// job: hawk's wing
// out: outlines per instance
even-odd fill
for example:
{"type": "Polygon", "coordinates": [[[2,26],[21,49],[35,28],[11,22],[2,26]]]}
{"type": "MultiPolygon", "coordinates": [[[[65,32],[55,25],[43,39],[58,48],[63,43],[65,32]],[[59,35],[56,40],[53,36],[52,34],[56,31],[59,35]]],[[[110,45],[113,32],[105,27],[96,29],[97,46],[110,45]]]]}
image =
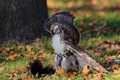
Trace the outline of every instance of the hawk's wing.
{"type": "Polygon", "coordinates": [[[79,44],[80,36],[79,32],[76,27],[75,27],[73,23],[74,23],[74,19],[75,17],[71,14],[68,12],[62,11],[64,12],[60,12],[55,14],[51,17],[46,20],[44,24],[44,26],[45,30],[46,30],[51,33],[50,31],[51,25],[55,24],[56,23],[57,23],[59,28],[64,31],[65,35],[64,37],[68,40],[69,39],[71,39],[71,41],[74,45],[78,45],[79,44]]]}
{"type": "Polygon", "coordinates": [[[109,72],[98,63],[89,56],[87,50],[84,49],[78,46],[75,46],[71,44],[66,44],[67,51],[68,50],[69,50],[74,53],[74,56],[75,54],[78,60],[79,66],[83,68],[85,65],[89,65],[91,69],[97,70],[97,71],[101,70],[106,73],[107,73],[109,72]]]}

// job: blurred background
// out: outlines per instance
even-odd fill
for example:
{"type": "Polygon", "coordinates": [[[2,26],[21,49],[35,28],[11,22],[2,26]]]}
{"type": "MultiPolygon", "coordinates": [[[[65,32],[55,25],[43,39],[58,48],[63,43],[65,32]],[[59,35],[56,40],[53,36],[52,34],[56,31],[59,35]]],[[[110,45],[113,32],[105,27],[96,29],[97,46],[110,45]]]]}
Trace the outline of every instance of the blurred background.
{"type": "Polygon", "coordinates": [[[115,33],[119,34],[120,32],[120,0],[47,0],[48,10],[49,16],[51,16],[56,13],[62,11],[68,11],[72,13],[76,18],[75,19],[75,24],[79,29],[79,31],[84,35],[85,33],[85,36],[93,37],[97,35],[99,36],[100,35],[106,35],[110,34],[110,35],[115,33]],[[90,34],[91,33],[93,34],[90,34]]]}

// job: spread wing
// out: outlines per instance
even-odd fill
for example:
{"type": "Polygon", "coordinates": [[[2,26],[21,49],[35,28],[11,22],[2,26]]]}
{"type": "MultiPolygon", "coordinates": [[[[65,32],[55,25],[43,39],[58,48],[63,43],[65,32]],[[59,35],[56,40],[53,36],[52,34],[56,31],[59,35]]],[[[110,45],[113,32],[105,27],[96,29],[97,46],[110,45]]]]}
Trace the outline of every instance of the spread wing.
{"type": "Polygon", "coordinates": [[[75,42],[72,44],[77,45],[79,44],[80,37],[79,32],[76,27],[75,27],[73,23],[74,23],[74,19],[75,17],[71,14],[68,12],[62,11],[64,12],[57,13],[45,21],[44,27],[49,33],[50,31],[51,25],[52,25],[56,23],[60,25],[58,25],[59,27],[60,28],[64,31],[65,35],[66,38],[69,39],[73,40],[70,42],[75,42]],[[69,38],[67,37],[66,36],[69,36],[69,38]]]}
{"type": "Polygon", "coordinates": [[[66,44],[67,51],[68,50],[69,50],[75,54],[73,55],[76,55],[78,60],[79,66],[83,68],[85,65],[89,65],[91,69],[93,69],[97,71],[99,71],[101,69],[104,73],[108,73],[109,72],[98,63],[89,56],[87,50],[84,49],[78,46],[75,46],[71,44],[66,44]]]}

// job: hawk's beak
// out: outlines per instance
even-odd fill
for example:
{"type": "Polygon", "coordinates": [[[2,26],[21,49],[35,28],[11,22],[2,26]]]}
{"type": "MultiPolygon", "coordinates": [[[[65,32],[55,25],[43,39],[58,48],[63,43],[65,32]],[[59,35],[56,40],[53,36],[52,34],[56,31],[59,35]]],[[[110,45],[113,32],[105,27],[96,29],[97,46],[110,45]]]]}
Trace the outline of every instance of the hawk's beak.
{"type": "Polygon", "coordinates": [[[44,24],[44,29],[50,33],[51,33],[50,31],[50,27],[51,29],[49,22],[48,24],[49,19],[47,19],[44,24]]]}

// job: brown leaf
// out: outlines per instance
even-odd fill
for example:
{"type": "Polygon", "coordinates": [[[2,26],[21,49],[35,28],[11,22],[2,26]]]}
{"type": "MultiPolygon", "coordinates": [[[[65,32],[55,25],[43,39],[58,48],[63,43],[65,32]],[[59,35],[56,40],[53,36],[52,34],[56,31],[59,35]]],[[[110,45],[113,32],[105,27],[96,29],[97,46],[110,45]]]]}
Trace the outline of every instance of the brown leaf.
{"type": "Polygon", "coordinates": [[[7,51],[11,51],[15,48],[13,47],[9,47],[5,49],[7,51]]]}
{"type": "Polygon", "coordinates": [[[19,76],[23,79],[21,80],[28,80],[28,75],[25,73],[24,73],[19,76]]]}
{"type": "Polygon", "coordinates": [[[82,71],[83,75],[88,75],[90,71],[88,65],[86,65],[84,66],[82,71]]]}
{"type": "Polygon", "coordinates": [[[0,54],[3,50],[2,47],[1,49],[0,47],[0,54]]]}
{"type": "Polygon", "coordinates": [[[37,58],[39,58],[43,60],[47,59],[46,58],[46,54],[43,50],[43,52],[40,52],[37,56],[37,58]]]}
{"type": "Polygon", "coordinates": [[[30,59],[30,60],[34,58],[34,53],[29,53],[31,54],[28,54],[26,59],[30,59]]]}
{"type": "Polygon", "coordinates": [[[28,69],[24,66],[18,66],[18,70],[22,72],[26,72],[28,69]]]}
{"type": "Polygon", "coordinates": [[[77,72],[68,72],[67,77],[70,78],[70,77],[75,78],[75,74],[76,76],[77,72]]]}
{"type": "Polygon", "coordinates": [[[106,52],[111,52],[112,51],[111,48],[108,47],[106,50],[106,52]]]}
{"type": "Polygon", "coordinates": [[[114,64],[113,66],[112,64],[112,69],[113,71],[119,69],[119,65],[118,64],[114,64]]]}
{"type": "Polygon", "coordinates": [[[118,45],[111,45],[111,49],[114,50],[120,50],[120,46],[118,45]]]}
{"type": "Polygon", "coordinates": [[[59,67],[57,71],[56,69],[57,74],[61,75],[65,75],[66,73],[65,69],[64,69],[60,67],[59,67]]]}
{"type": "Polygon", "coordinates": [[[101,74],[103,73],[103,69],[99,68],[98,72],[101,74]]]}
{"type": "Polygon", "coordinates": [[[19,44],[18,49],[25,49],[25,47],[21,45],[20,46],[19,44]]]}
{"type": "Polygon", "coordinates": [[[113,73],[113,77],[117,79],[120,78],[120,67],[119,69],[114,71],[113,73]]]}
{"type": "Polygon", "coordinates": [[[27,45],[26,48],[27,51],[30,52],[32,51],[33,47],[34,46],[27,45]]]}
{"type": "Polygon", "coordinates": [[[18,53],[13,53],[11,54],[10,54],[8,58],[11,60],[14,60],[19,56],[21,55],[18,53]]]}
{"type": "Polygon", "coordinates": [[[9,79],[12,80],[18,80],[18,78],[11,78],[13,79],[9,79]]]}
{"type": "Polygon", "coordinates": [[[52,67],[54,67],[54,62],[52,61],[49,62],[50,67],[54,68],[52,67]]]}
{"type": "Polygon", "coordinates": [[[13,77],[11,76],[17,76],[18,74],[17,73],[13,71],[14,72],[10,72],[6,75],[9,76],[13,77]]]}

